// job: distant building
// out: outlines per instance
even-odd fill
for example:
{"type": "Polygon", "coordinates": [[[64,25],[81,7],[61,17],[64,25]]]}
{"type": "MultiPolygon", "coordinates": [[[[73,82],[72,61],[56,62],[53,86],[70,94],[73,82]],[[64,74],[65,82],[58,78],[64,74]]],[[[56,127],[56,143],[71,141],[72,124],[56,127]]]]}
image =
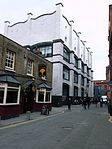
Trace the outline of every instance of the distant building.
{"type": "Polygon", "coordinates": [[[51,102],[52,98],[51,94],[52,86],[52,63],[40,56],[25,48],[19,44],[2,35],[0,35],[0,115],[2,119],[3,119],[15,116],[19,116],[19,114],[24,113],[27,111],[32,111],[30,112],[36,111],[40,111],[42,107],[44,104],[48,105],[51,110],[52,103],[51,105],[51,102]]]}
{"type": "Polygon", "coordinates": [[[22,45],[28,48],[33,52],[36,53],[39,51],[41,52],[43,57],[51,62],[52,62],[53,66],[52,97],[53,105],[62,105],[62,104],[67,102],[68,97],[71,97],[73,101],[77,98],[78,99],[85,97],[88,95],[88,97],[93,98],[93,92],[94,86],[93,81],[92,58],[92,53],[89,48],[85,46],[85,41],[82,41],[79,36],[80,32],[76,32],[73,28],[73,25],[74,21],[72,20],[70,21],[63,15],[62,10],[63,5],[62,3],[58,3],[57,5],[56,3],[56,11],[49,13],[44,14],[35,18],[32,17],[32,13],[28,13],[28,18],[26,21],[22,22],[18,22],[12,25],[7,21],[5,24],[5,30],[4,34],[8,37],[12,39],[22,45]]]}
{"type": "Polygon", "coordinates": [[[100,97],[106,95],[108,96],[108,81],[106,80],[94,80],[94,97],[98,99],[102,98],[100,97]]]}

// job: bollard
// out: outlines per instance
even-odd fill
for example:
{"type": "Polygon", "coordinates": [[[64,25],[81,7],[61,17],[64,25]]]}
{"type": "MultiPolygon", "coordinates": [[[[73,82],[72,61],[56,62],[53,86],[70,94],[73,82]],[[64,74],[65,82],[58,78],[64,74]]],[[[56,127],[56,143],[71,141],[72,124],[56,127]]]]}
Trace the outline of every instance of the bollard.
{"type": "Polygon", "coordinates": [[[31,111],[28,111],[26,112],[27,120],[29,120],[31,119],[31,111]]]}

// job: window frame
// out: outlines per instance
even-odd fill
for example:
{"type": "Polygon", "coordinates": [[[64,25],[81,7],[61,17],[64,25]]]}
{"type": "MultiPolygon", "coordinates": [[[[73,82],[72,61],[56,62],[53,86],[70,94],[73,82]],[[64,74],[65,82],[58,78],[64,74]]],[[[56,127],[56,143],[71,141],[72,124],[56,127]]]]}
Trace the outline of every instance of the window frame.
{"type": "Polygon", "coordinates": [[[39,89],[41,90],[37,90],[36,93],[36,103],[51,103],[51,91],[47,91],[46,89],[39,89]],[[44,94],[44,100],[43,101],[39,101],[39,92],[43,92],[44,94]],[[48,101],[46,101],[46,94],[49,93],[50,93],[50,100],[48,101]]]}
{"type": "Polygon", "coordinates": [[[8,70],[14,71],[15,63],[15,61],[16,53],[8,49],[7,48],[6,54],[5,65],[5,69],[8,70]],[[12,67],[9,67],[8,65],[12,65],[12,67]],[[11,55],[10,56],[10,54],[11,54],[11,55]],[[11,60],[11,58],[12,58],[12,59],[11,60]],[[12,63],[13,64],[11,64],[11,63],[12,63]]]}
{"type": "Polygon", "coordinates": [[[13,87],[8,85],[7,83],[0,83],[0,88],[4,88],[4,94],[3,99],[3,103],[0,103],[0,105],[18,105],[20,100],[20,85],[17,86],[19,87],[14,87],[13,85],[13,87]],[[18,93],[16,101],[17,99],[17,102],[13,103],[7,103],[6,101],[7,97],[7,93],[8,89],[14,89],[18,90],[18,93]]]}
{"type": "Polygon", "coordinates": [[[30,59],[28,59],[27,64],[27,75],[32,76],[33,76],[34,66],[34,61],[30,59]],[[29,72],[30,69],[30,74],[29,72]],[[30,64],[30,65],[29,66],[29,64],[30,64]]]}

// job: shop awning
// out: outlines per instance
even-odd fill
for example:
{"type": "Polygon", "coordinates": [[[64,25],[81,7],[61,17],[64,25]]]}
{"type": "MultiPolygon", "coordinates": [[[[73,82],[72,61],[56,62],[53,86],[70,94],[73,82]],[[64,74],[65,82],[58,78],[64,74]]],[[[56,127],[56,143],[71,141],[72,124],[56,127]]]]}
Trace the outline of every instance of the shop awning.
{"type": "Polygon", "coordinates": [[[11,75],[5,74],[1,74],[0,77],[0,82],[8,83],[12,83],[19,84],[21,83],[11,75]]]}
{"type": "Polygon", "coordinates": [[[52,89],[46,82],[42,82],[44,83],[38,84],[37,88],[42,88],[51,90],[52,89]]]}

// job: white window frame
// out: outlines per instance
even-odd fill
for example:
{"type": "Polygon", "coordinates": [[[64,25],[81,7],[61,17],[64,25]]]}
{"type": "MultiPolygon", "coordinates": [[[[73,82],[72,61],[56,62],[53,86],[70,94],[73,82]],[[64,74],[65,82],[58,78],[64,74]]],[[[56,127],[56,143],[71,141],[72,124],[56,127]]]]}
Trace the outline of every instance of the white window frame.
{"type": "Polygon", "coordinates": [[[5,83],[0,83],[0,88],[4,88],[4,94],[3,103],[0,103],[0,105],[18,105],[20,101],[20,84],[19,87],[12,87],[7,85],[9,84],[5,83]],[[17,101],[16,103],[6,103],[7,93],[8,88],[13,89],[17,89],[18,90],[17,101]]]}
{"type": "Polygon", "coordinates": [[[7,51],[5,65],[5,69],[8,70],[14,71],[15,59],[15,52],[8,50],[7,51]],[[10,62],[10,65],[13,67],[9,67],[8,64],[9,64],[10,62]],[[12,63],[12,64],[11,65],[11,63],[12,63]],[[9,62],[8,62],[8,61],[9,61],[9,62]]]}
{"type": "Polygon", "coordinates": [[[27,68],[27,75],[32,76],[33,76],[34,63],[32,60],[28,59],[27,68]],[[29,72],[30,72],[30,73],[29,74],[29,72]]]}
{"type": "Polygon", "coordinates": [[[39,89],[41,90],[37,90],[36,93],[36,103],[51,103],[51,91],[46,91],[46,89],[39,89]],[[44,92],[44,101],[42,102],[38,100],[39,91],[40,92],[44,92]],[[50,100],[49,101],[45,101],[46,99],[46,93],[50,92],[48,93],[50,93],[50,100]]]}

